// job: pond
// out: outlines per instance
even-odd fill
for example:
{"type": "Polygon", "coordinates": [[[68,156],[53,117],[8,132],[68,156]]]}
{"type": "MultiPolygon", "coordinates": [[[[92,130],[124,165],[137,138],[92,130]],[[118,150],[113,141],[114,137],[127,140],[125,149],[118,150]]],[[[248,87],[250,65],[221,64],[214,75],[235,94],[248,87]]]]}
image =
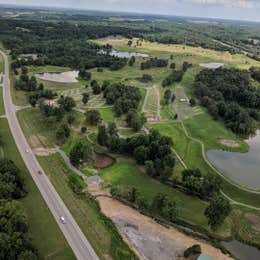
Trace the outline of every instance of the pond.
{"type": "MultiPolygon", "coordinates": [[[[109,52],[110,57],[111,56],[113,56],[121,58],[131,58],[132,56],[137,57],[141,57],[145,58],[149,57],[149,55],[141,53],[133,52],[123,52],[117,51],[113,49],[109,52]]],[[[106,54],[107,52],[103,50],[99,51],[100,54],[106,54]]]]}
{"type": "Polygon", "coordinates": [[[209,150],[207,154],[208,158],[223,174],[241,184],[253,189],[260,189],[260,131],[257,132],[256,136],[252,137],[247,140],[245,140],[248,144],[250,148],[249,152],[245,153],[230,152],[219,150],[209,150]]]}
{"type": "Polygon", "coordinates": [[[238,241],[234,240],[235,241],[227,242],[221,242],[222,245],[234,255],[237,259],[244,260],[249,260],[260,259],[260,250],[259,250],[256,248],[242,243],[238,241]]]}
{"type": "Polygon", "coordinates": [[[212,62],[210,63],[201,63],[200,66],[204,68],[215,69],[219,68],[224,66],[224,63],[216,62],[212,62]]]}
{"type": "Polygon", "coordinates": [[[37,76],[39,79],[56,82],[63,83],[75,83],[79,81],[77,79],[78,75],[78,71],[66,71],[68,72],[56,73],[50,73],[36,74],[36,78],[37,76]]]}

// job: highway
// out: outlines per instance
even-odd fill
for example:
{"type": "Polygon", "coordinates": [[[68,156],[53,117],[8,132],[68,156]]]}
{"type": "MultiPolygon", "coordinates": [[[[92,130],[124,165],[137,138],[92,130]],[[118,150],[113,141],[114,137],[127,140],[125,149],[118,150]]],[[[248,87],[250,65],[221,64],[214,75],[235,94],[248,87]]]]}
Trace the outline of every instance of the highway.
{"type": "Polygon", "coordinates": [[[4,59],[5,68],[3,84],[3,95],[6,117],[17,147],[30,173],[42,196],[65,237],[72,249],[77,259],[82,260],[95,260],[99,259],[92,247],[75,221],[73,217],[52,185],[31,149],[24,135],[17,119],[15,107],[12,101],[9,74],[9,64],[7,55],[0,50],[0,53],[4,59]],[[63,215],[67,223],[63,224],[59,218],[63,215]],[[42,174],[37,173],[41,170],[42,174]]]}

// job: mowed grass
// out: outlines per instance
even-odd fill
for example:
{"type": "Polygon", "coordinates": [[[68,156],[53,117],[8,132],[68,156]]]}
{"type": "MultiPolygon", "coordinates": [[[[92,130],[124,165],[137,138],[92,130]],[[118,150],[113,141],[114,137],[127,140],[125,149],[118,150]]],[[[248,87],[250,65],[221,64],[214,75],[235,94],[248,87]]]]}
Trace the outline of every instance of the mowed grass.
{"type": "Polygon", "coordinates": [[[56,138],[55,134],[58,127],[57,124],[53,123],[48,123],[48,122],[45,117],[41,114],[39,109],[30,108],[19,111],[17,114],[18,119],[20,124],[29,143],[32,148],[42,147],[51,147],[55,146],[56,138]]]}
{"type": "MultiPolygon", "coordinates": [[[[24,109],[17,112],[17,116],[20,124],[27,139],[31,147],[34,148],[43,147],[52,148],[56,146],[56,132],[59,127],[61,123],[66,123],[66,115],[61,122],[49,121],[50,120],[42,115],[39,109],[35,108],[27,108],[29,109],[24,109]]],[[[69,114],[73,114],[75,118],[75,122],[70,126],[71,130],[71,136],[78,133],[80,129],[81,125],[84,121],[84,114],[74,111],[69,114]]]]}
{"type": "Polygon", "coordinates": [[[5,114],[5,112],[3,100],[3,90],[1,86],[0,89],[0,116],[5,114]]]}
{"type": "Polygon", "coordinates": [[[1,150],[0,157],[3,156],[8,159],[13,160],[16,164],[22,171],[28,193],[26,197],[21,200],[25,208],[29,221],[29,231],[34,245],[38,250],[40,259],[49,259],[66,260],[75,259],[74,255],[48,208],[41,196],[40,192],[34,183],[24,164],[22,159],[17,149],[13,139],[6,119],[0,119],[0,135],[2,138],[4,144],[1,150]]]}
{"type": "MultiPolygon", "coordinates": [[[[67,167],[59,154],[55,154],[47,157],[40,157],[38,158],[40,162],[52,183],[66,205],[77,222],[83,232],[92,245],[94,249],[100,258],[101,259],[121,259],[117,256],[117,251],[121,250],[130,254],[132,254],[125,243],[118,243],[119,239],[118,234],[116,230],[111,223],[106,220],[100,212],[96,204],[91,200],[86,197],[80,197],[76,195],[69,186],[68,181],[68,174],[72,173],[67,167]]],[[[130,257],[124,259],[135,259],[130,257]]]]}
{"type": "Polygon", "coordinates": [[[248,146],[242,139],[237,136],[232,132],[226,128],[223,122],[219,121],[213,120],[211,116],[206,113],[203,113],[184,121],[184,124],[190,136],[198,139],[204,142],[206,150],[213,149],[221,149],[225,150],[234,151],[246,152],[248,150],[248,146]],[[237,148],[228,147],[221,144],[221,140],[224,139],[229,140],[233,140],[241,145],[237,148]]]}
{"type": "MultiPolygon", "coordinates": [[[[135,187],[139,190],[140,194],[143,196],[151,203],[152,199],[157,193],[161,193],[165,194],[176,201],[178,206],[179,212],[179,218],[209,230],[207,226],[207,220],[204,214],[205,208],[209,205],[205,202],[195,197],[189,196],[173,188],[163,184],[151,178],[144,173],[130,160],[120,160],[119,162],[108,168],[104,169],[100,171],[100,176],[108,183],[115,185],[135,187]]],[[[229,236],[231,231],[228,221],[219,229],[218,234],[224,236],[229,236]]]]}

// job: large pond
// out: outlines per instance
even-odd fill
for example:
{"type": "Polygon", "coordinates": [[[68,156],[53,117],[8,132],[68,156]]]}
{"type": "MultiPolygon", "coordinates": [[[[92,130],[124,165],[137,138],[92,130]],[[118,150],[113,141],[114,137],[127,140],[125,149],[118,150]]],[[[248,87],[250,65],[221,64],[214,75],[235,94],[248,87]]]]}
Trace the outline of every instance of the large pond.
{"type": "Polygon", "coordinates": [[[224,63],[216,62],[212,62],[210,63],[201,63],[200,66],[204,68],[215,69],[219,68],[224,66],[224,63]]]}
{"type": "MultiPolygon", "coordinates": [[[[117,51],[113,49],[109,53],[109,55],[121,58],[131,58],[132,56],[137,57],[141,57],[145,58],[149,57],[149,55],[141,53],[133,52],[123,52],[117,51]]],[[[107,52],[103,50],[99,51],[100,54],[106,54],[107,52]]]]}
{"type": "Polygon", "coordinates": [[[210,161],[224,174],[228,177],[243,185],[247,186],[254,189],[260,189],[260,131],[257,131],[256,136],[250,138],[246,141],[250,147],[249,153],[244,153],[230,152],[219,150],[209,150],[207,154],[210,161]]]}
{"type": "Polygon", "coordinates": [[[66,71],[68,72],[56,73],[48,73],[38,74],[35,76],[39,78],[39,79],[56,82],[63,83],[75,83],[79,81],[77,79],[78,75],[78,71],[66,71]]]}
{"type": "Polygon", "coordinates": [[[260,259],[260,250],[257,249],[257,248],[238,242],[240,241],[233,240],[235,241],[227,242],[222,242],[222,245],[232,253],[237,259],[244,260],[253,260],[260,259]]]}

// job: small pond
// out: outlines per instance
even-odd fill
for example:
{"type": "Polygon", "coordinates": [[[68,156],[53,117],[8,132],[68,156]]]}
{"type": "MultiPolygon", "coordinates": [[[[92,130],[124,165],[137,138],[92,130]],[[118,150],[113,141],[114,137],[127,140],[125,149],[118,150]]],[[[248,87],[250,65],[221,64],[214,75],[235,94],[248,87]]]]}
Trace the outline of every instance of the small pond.
{"type": "Polygon", "coordinates": [[[222,245],[229,251],[238,259],[243,260],[253,260],[260,259],[260,250],[259,250],[256,248],[242,243],[238,241],[234,240],[235,241],[227,242],[221,242],[222,245]]]}
{"type": "Polygon", "coordinates": [[[216,62],[212,62],[210,63],[201,63],[200,66],[204,68],[215,69],[219,68],[224,66],[224,63],[216,62]]]}
{"type": "Polygon", "coordinates": [[[36,74],[36,78],[37,76],[39,79],[56,82],[63,83],[75,83],[79,81],[77,79],[78,75],[78,71],[66,71],[68,72],[56,73],[50,73],[36,74]]]}
{"type": "Polygon", "coordinates": [[[260,131],[257,131],[256,136],[250,138],[246,141],[250,147],[249,152],[245,153],[230,152],[219,150],[209,150],[207,154],[208,158],[223,174],[241,184],[253,189],[260,189],[260,131]]]}
{"type": "MultiPolygon", "coordinates": [[[[141,57],[145,58],[149,57],[149,55],[141,53],[133,52],[123,52],[117,51],[113,49],[109,53],[109,55],[121,58],[131,58],[132,56],[137,57],[141,57]]],[[[99,51],[100,54],[106,54],[107,52],[103,50],[99,51]]]]}

